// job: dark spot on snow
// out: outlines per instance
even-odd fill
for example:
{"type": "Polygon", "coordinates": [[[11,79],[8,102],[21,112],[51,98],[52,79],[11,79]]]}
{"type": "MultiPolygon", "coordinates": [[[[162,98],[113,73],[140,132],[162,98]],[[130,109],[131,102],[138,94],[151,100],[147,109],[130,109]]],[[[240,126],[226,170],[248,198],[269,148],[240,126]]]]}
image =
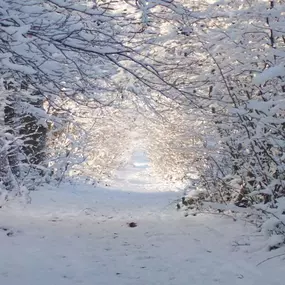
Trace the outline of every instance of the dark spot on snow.
{"type": "Polygon", "coordinates": [[[121,275],[121,273],[117,272],[116,275],[121,275]]]}
{"type": "Polygon", "coordinates": [[[5,227],[0,227],[0,229],[4,231],[8,231],[9,229],[5,227]]]}
{"type": "Polygon", "coordinates": [[[137,223],[133,222],[129,222],[131,223],[128,223],[128,226],[132,228],[137,227],[137,223]]]}
{"type": "Polygon", "coordinates": [[[243,279],[245,277],[241,274],[238,274],[237,277],[239,279],[243,279]]]}
{"type": "Polygon", "coordinates": [[[49,220],[51,222],[57,222],[62,220],[58,217],[55,217],[49,220]]]}
{"type": "Polygon", "coordinates": [[[8,237],[10,237],[14,235],[14,232],[13,231],[9,231],[7,234],[8,237]]]}

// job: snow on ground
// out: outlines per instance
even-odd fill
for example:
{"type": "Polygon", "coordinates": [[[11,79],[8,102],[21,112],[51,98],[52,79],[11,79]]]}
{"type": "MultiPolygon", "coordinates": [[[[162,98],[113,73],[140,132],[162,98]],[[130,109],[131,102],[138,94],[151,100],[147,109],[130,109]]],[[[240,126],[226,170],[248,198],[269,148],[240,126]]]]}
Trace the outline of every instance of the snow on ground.
{"type": "Polygon", "coordinates": [[[175,200],[181,195],[173,185],[166,185],[154,179],[149,170],[147,161],[144,162],[134,154],[133,160],[117,173],[117,177],[110,186],[105,188],[76,184],[62,184],[58,189],[50,187],[33,193],[32,204],[27,206],[11,204],[0,210],[0,239],[1,247],[0,270],[0,285],[72,285],[76,284],[93,285],[201,285],[209,285],[213,284],[230,285],[238,284],[245,285],[284,285],[284,260],[280,257],[269,260],[257,266],[259,262],[283,252],[279,251],[266,252],[264,247],[266,243],[254,227],[241,221],[233,222],[231,218],[205,215],[184,218],[182,213],[175,210],[175,200]],[[137,223],[137,227],[131,228],[126,224],[133,221],[137,223]]]}

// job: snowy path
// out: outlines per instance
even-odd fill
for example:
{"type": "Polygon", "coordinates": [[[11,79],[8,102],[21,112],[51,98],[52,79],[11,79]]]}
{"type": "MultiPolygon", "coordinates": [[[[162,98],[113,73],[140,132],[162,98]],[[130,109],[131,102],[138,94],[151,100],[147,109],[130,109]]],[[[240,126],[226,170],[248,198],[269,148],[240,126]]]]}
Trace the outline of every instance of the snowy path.
{"type": "Polygon", "coordinates": [[[75,219],[67,218],[59,220],[40,218],[13,217],[1,216],[1,224],[10,229],[0,231],[1,252],[0,267],[0,284],[23,285],[71,285],[75,284],[98,285],[112,284],[125,285],[142,285],[177,284],[181,285],[242,284],[250,285],[259,284],[266,284],[279,285],[284,284],[284,271],[281,264],[272,271],[268,268],[268,264],[256,268],[256,263],[264,257],[242,252],[243,246],[237,247],[233,246],[238,231],[243,230],[243,226],[239,224],[232,226],[229,220],[212,219],[208,217],[177,219],[164,218],[136,219],[139,225],[135,228],[128,228],[125,220],[116,220],[98,221],[90,219],[75,219]]]}
{"type": "Polygon", "coordinates": [[[284,285],[284,259],[274,259],[256,267],[256,263],[281,252],[266,253],[252,235],[257,235],[255,229],[240,222],[233,223],[231,219],[202,215],[184,218],[181,213],[175,211],[170,203],[180,195],[176,192],[164,191],[170,187],[157,183],[152,184],[143,182],[146,178],[146,169],[126,168],[119,174],[120,180],[113,182],[118,186],[125,183],[123,191],[110,188],[100,189],[88,186],[64,185],[59,189],[48,189],[34,193],[32,205],[25,209],[2,209],[0,213],[0,239],[1,247],[0,270],[0,285],[73,285],[77,284],[92,285],[208,285],[216,284],[227,285],[241,284],[246,285],[284,285]],[[138,226],[134,228],[128,227],[127,223],[132,221],[137,222],[138,226]]]}

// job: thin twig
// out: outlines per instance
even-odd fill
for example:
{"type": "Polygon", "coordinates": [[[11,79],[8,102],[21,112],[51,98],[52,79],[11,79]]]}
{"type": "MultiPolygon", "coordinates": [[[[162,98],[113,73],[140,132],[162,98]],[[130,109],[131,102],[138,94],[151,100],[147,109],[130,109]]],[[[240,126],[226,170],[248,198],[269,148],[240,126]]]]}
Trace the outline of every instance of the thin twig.
{"type": "Polygon", "coordinates": [[[285,253],[284,253],[282,254],[281,254],[274,256],[268,258],[258,263],[256,266],[258,266],[269,260],[280,257],[285,255],[285,253]]]}

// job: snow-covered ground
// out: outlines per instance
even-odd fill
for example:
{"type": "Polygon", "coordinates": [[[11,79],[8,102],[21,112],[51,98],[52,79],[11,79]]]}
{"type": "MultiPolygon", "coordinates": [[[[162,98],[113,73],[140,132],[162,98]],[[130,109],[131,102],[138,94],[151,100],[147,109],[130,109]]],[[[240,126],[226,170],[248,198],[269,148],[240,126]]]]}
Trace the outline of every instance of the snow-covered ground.
{"type": "Polygon", "coordinates": [[[154,178],[143,155],[136,153],[130,162],[117,172],[116,178],[106,187],[97,187],[79,184],[63,184],[58,188],[45,188],[32,194],[32,204],[27,206],[14,203],[3,208],[0,213],[0,239],[1,247],[0,270],[0,285],[71,285],[75,284],[94,285],[204,285],[218,284],[225,285],[241,284],[246,285],[283,285],[285,277],[284,268],[285,261],[280,256],[257,265],[264,260],[282,253],[282,249],[268,253],[265,249],[266,242],[253,226],[241,221],[234,222],[228,217],[201,215],[185,218],[182,213],[175,210],[175,201],[182,195],[174,185],[165,184],[154,178]],[[129,221],[137,223],[137,227],[132,228],[128,226],[129,221]]]}

